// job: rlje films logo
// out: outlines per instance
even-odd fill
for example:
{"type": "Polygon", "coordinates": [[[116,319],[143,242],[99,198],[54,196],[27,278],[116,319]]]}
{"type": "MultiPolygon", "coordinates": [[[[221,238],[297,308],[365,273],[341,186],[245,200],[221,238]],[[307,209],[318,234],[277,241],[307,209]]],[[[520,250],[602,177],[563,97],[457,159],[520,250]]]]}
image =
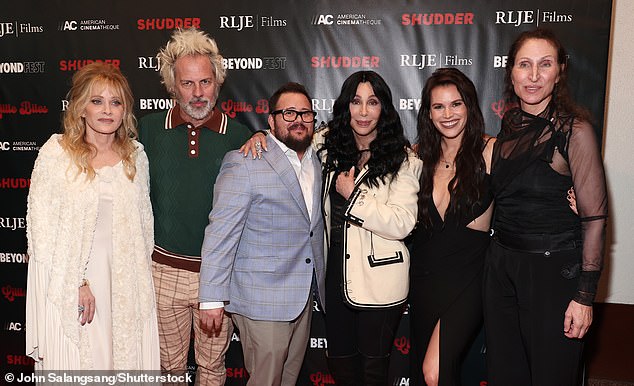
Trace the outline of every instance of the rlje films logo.
{"type": "Polygon", "coordinates": [[[113,24],[104,19],[86,19],[84,20],[64,20],[59,22],[58,27],[58,31],[92,31],[115,30],[120,30],[120,24],[113,24]]]}
{"type": "Polygon", "coordinates": [[[418,53],[414,54],[404,54],[400,55],[400,67],[413,67],[421,70],[427,67],[450,67],[471,66],[473,63],[473,59],[458,53],[452,53],[448,54],[444,53],[418,53]]]}
{"type": "Polygon", "coordinates": [[[346,13],[344,14],[339,14],[335,15],[331,14],[318,14],[313,16],[311,22],[312,25],[323,26],[330,26],[335,25],[339,26],[352,25],[356,26],[359,25],[382,25],[382,19],[368,16],[369,15],[358,13],[346,13]]]}
{"type": "Polygon", "coordinates": [[[36,25],[29,22],[23,23],[15,21],[9,22],[4,21],[0,21],[0,38],[7,36],[13,36],[17,37],[21,34],[36,33],[40,33],[44,32],[44,27],[41,25],[36,25]]]}
{"type": "Polygon", "coordinates": [[[560,11],[537,9],[533,10],[500,10],[495,12],[495,24],[504,24],[518,27],[522,25],[530,25],[535,24],[535,27],[539,27],[541,23],[545,24],[560,23],[569,23],[573,21],[573,15],[568,13],[564,13],[560,11]]]}
{"type": "Polygon", "coordinates": [[[278,17],[267,15],[224,15],[219,17],[219,29],[233,29],[239,31],[246,29],[256,28],[256,31],[262,28],[272,28],[287,27],[287,20],[278,17]]]}

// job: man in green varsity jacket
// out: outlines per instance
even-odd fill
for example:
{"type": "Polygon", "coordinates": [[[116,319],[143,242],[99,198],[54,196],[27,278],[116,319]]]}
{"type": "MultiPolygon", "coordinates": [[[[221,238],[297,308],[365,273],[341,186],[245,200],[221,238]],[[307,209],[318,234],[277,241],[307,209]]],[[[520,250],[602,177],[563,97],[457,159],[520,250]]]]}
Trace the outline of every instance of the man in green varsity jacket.
{"type": "Polygon", "coordinates": [[[233,330],[231,319],[225,315],[220,326],[211,331],[202,330],[199,318],[199,309],[218,307],[215,303],[199,304],[198,295],[201,245],[212,204],[213,187],[225,153],[240,147],[252,133],[247,127],[231,119],[214,106],[226,73],[215,41],[204,32],[195,29],[175,30],[170,40],[159,52],[160,72],[164,84],[177,103],[169,110],[144,116],[139,123],[139,136],[150,161],[150,194],[154,214],[155,242],[152,265],[158,313],[162,371],[166,373],[182,374],[186,372],[192,322],[194,331],[194,347],[198,366],[196,384],[213,385],[224,385],[226,376],[225,356],[233,330]]]}

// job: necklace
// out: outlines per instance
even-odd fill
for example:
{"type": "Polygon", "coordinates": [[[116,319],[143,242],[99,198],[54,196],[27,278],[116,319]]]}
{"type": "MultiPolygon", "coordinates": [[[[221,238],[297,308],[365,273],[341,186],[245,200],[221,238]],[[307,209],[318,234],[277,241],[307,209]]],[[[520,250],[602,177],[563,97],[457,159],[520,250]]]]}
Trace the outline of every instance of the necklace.
{"type": "Polygon", "coordinates": [[[453,169],[454,163],[455,162],[451,162],[451,163],[443,159],[439,159],[445,166],[446,169],[449,169],[451,166],[453,169]]]}

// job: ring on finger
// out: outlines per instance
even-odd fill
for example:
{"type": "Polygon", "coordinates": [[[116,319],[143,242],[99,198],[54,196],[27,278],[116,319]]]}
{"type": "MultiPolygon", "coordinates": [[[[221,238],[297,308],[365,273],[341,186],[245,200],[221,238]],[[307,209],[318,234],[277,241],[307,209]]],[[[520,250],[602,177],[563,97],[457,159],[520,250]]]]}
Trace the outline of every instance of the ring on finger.
{"type": "Polygon", "coordinates": [[[82,305],[78,305],[78,312],[81,313],[85,310],[85,307],[82,305]]]}

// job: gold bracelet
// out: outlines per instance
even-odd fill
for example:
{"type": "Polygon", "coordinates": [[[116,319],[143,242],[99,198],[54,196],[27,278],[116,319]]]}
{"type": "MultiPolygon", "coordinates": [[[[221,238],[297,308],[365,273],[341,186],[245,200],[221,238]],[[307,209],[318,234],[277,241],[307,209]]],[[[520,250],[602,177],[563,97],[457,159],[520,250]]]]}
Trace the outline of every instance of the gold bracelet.
{"type": "Polygon", "coordinates": [[[86,286],[89,286],[90,284],[88,280],[84,278],[85,279],[82,279],[80,283],[79,288],[86,286]]]}

